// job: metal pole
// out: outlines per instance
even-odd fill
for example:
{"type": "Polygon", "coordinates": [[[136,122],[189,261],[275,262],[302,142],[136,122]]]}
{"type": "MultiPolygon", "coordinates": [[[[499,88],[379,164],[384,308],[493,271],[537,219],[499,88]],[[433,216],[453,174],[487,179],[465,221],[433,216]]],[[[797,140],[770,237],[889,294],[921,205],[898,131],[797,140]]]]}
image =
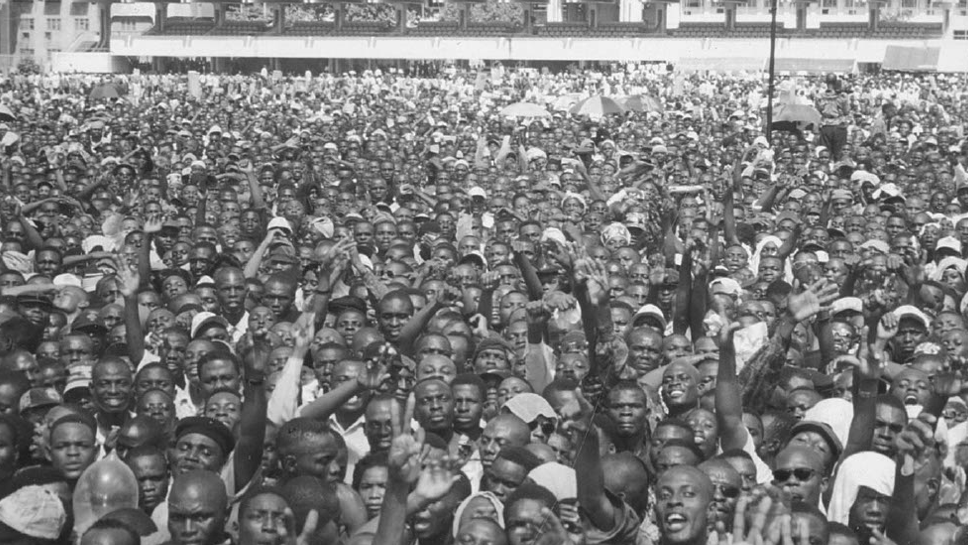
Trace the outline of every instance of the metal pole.
{"type": "Polygon", "coordinates": [[[774,90],[775,66],[776,30],[777,8],[777,0],[771,0],[771,16],[770,39],[770,51],[768,71],[768,104],[766,130],[768,142],[772,145],[773,104],[774,90]]]}

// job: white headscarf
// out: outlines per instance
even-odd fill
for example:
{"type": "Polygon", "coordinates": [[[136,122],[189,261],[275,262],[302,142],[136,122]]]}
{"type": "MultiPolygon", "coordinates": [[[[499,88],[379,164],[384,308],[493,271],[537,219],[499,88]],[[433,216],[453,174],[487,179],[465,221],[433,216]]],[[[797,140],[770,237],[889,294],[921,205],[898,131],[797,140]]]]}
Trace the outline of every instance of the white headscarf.
{"type": "Polygon", "coordinates": [[[493,506],[496,512],[496,518],[495,522],[503,529],[505,526],[503,515],[503,503],[493,493],[484,491],[473,494],[462,501],[455,511],[452,528],[452,534],[456,539],[460,526],[460,521],[464,512],[472,500],[479,497],[487,499],[493,506]]]}
{"type": "Polygon", "coordinates": [[[895,462],[886,456],[872,451],[864,451],[855,454],[844,460],[838,469],[827,514],[829,521],[847,524],[850,510],[856,499],[860,487],[865,486],[883,495],[889,496],[893,494],[895,472],[896,468],[895,462]]]}

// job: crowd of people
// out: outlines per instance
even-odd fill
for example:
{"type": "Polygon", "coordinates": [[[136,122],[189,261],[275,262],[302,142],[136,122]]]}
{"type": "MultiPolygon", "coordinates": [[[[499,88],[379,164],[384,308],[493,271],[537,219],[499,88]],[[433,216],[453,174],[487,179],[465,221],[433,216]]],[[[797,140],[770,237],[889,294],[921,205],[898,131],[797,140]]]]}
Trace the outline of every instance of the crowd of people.
{"type": "Polygon", "coordinates": [[[662,67],[614,66],[602,72],[451,68],[420,77],[399,69],[302,76],[137,74],[119,79],[53,74],[0,76],[0,543],[16,545],[370,545],[944,545],[968,542],[968,283],[968,80],[964,76],[880,74],[779,78],[776,131],[766,130],[766,83],[761,75],[686,74],[662,67]],[[621,113],[571,114],[573,102],[598,95],[640,97],[621,113]],[[505,107],[521,101],[536,105],[524,117],[505,107]]]}

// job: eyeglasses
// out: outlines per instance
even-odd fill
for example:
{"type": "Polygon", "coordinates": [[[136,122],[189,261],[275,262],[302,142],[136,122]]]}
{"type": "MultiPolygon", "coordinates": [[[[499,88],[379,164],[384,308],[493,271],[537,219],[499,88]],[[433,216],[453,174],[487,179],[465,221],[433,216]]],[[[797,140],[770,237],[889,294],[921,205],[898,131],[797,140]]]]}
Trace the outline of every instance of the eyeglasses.
{"type": "Polygon", "coordinates": [[[717,492],[726,498],[731,499],[737,498],[741,494],[741,489],[737,487],[728,485],[714,483],[713,486],[714,492],[717,492]]]}
{"type": "Polygon", "coordinates": [[[809,480],[815,474],[815,470],[808,468],[793,468],[791,469],[777,469],[773,471],[773,475],[776,482],[782,483],[790,480],[791,476],[795,477],[799,481],[803,482],[809,480]]]}

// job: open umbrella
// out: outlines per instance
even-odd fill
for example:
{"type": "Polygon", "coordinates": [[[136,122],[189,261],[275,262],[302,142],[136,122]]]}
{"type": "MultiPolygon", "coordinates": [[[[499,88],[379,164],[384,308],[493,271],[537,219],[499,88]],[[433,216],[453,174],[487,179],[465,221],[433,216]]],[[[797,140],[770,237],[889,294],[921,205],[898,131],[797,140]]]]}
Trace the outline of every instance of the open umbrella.
{"type": "Polygon", "coordinates": [[[625,109],[613,99],[601,96],[593,96],[575,105],[570,111],[574,115],[584,115],[594,117],[600,117],[605,115],[625,113],[625,109]]]}
{"type": "Polygon", "coordinates": [[[5,122],[11,122],[16,121],[16,117],[10,109],[6,105],[0,104],[0,121],[5,122]]]}
{"type": "Polygon", "coordinates": [[[94,87],[89,95],[89,99],[94,100],[119,98],[122,93],[116,84],[112,83],[101,83],[94,87]]]}
{"type": "Polygon", "coordinates": [[[637,112],[656,112],[661,113],[665,110],[656,98],[646,95],[632,95],[619,100],[620,102],[625,109],[637,112]]]}
{"type": "Polygon", "coordinates": [[[500,115],[507,117],[550,117],[551,115],[549,111],[543,107],[537,104],[522,102],[518,102],[505,107],[500,111],[500,115]]]}
{"type": "Polygon", "coordinates": [[[821,115],[817,109],[810,105],[794,104],[779,104],[774,107],[773,124],[773,130],[800,131],[807,131],[820,126],[821,122],[821,115]]]}

